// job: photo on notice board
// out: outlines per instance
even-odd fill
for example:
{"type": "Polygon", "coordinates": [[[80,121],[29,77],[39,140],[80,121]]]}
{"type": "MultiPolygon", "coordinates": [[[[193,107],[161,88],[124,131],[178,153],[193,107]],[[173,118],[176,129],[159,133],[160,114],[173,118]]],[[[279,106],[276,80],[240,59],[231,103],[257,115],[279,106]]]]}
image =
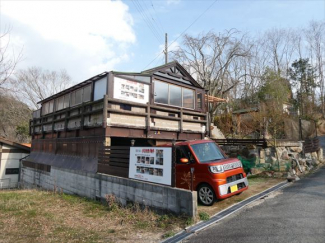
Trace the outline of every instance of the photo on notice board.
{"type": "Polygon", "coordinates": [[[156,165],[163,165],[163,150],[161,150],[157,149],[156,152],[156,165]]]}

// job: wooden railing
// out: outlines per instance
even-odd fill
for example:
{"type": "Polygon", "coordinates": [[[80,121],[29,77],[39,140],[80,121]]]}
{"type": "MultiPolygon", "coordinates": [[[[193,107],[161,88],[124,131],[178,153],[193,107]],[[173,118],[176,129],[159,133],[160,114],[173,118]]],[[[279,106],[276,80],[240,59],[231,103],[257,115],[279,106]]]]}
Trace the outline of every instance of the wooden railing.
{"type": "MultiPolygon", "coordinates": [[[[179,132],[205,133],[205,130],[199,129],[204,125],[205,129],[209,127],[206,113],[187,110],[180,108],[173,108],[157,105],[144,104],[122,100],[112,99],[105,95],[103,99],[92,102],[83,103],[77,106],[54,112],[41,117],[30,120],[30,135],[36,134],[49,133],[57,131],[66,131],[78,129],[82,129],[99,126],[105,128],[107,125],[107,118],[112,114],[124,115],[143,118],[145,122],[142,124],[135,124],[134,128],[143,128],[148,131],[153,130],[173,130],[179,132]],[[90,115],[94,115],[99,114],[101,119],[97,122],[90,123],[85,121],[85,118],[90,115]],[[155,119],[161,123],[165,123],[167,127],[154,125],[155,119]],[[123,109],[123,107],[127,106],[132,110],[123,109]],[[190,123],[195,125],[195,127],[191,127],[190,123]]],[[[123,124],[123,122],[117,122],[113,124],[108,124],[111,126],[121,127],[126,126],[132,128],[132,124],[123,124]]]]}
{"type": "Polygon", "coordinates": [[[317,137],[310,139],[305,139],[305,142],[304,140],[303,145],[304,153],[310,153],[318,151],[320,149],[320,145],[319,138],[317,137]]]}
{"type": "Polygon", "coordinates": [[[254,145],[263,147],[267,147],[267,141],[264,139],[213,139],[217,144],[222,145],[232,145],[236,146],[241,145],[254,145]]]}

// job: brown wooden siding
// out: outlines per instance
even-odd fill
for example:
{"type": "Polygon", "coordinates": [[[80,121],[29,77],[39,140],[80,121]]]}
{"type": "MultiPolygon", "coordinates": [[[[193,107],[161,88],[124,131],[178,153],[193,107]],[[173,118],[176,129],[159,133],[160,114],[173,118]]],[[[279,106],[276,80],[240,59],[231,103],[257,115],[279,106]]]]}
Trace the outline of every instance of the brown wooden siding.
{"type": "Polygon", "coordinates": [[[98,152],[104,141],[104,137],[88,137],[70,138],[48,139],[34,139],[32,142],[32,153],[38,152],[42,152],[61,155],[77,156],[82,157],[86,157],[97,158],[98,152]]]}
{"type": "Polygon", "coordinates": [[[98,165],[98,173],[102,173],[107,174],[128,178],[129,164],[129,155],[130,147],[128,146],[105,146],[99,150],[98,165]]]}

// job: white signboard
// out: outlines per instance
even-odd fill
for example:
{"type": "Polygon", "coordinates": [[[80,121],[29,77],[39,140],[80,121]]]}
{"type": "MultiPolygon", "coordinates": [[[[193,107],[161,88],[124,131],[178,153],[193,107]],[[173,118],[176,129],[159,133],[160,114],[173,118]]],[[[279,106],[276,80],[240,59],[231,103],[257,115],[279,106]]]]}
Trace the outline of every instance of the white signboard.
{"type": "Polygon", "coordinates": [[[149,85],[144,84],[139,82],[132,81],[116,77],[114,79],[114,98],[119,99],[126,100],[134,102],[143,103],[145,104],[149,102],[149,85]]]}
{"type": "Polygon", "coordinates": [[[129,178],[131,178],[146,181],[167,185],[171,185],[171,170],[172,162],[171,164],[172,156],[172,148],[152,147],[130,147],[130,155],[129,178]]]}

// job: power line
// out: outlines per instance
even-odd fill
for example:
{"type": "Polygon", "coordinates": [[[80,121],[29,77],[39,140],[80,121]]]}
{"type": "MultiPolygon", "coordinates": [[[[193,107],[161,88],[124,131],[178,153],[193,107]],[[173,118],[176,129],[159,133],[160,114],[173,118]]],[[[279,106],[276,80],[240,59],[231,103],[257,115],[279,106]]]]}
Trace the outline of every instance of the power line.
{"type": "Polygon", "coordinates": [[[142,6],[140,4],[137,0],[132,0],[133,3],[136,8],[136,9],[139,13],[148,27],[149,29],[158,41],[158,43],[161,43],[161,39],[162,40],[159,36],[159,34],[155,28],[154,27],[150,20],[151,19],[147,17],[144,13],[145,12],[140,10],[142,9],[143,10],[142,6]]]}
{"type": "Polygon", "coordinates": [[[150,4],[148,1],[149,7],[145,4],[145,1],[143,1],[143,4],[146,10],[147,10],[146,12],[152,21],[157,30],[159,34],[162,33],[160,34],[164,35],[164,32],[157,23],[151,12],[150,8],[150,4]]]}
{"type": "Polygon", "coordinates": [[[163,33],[166,33],[166,31],[165,31],[161,21],[160,20],[159,16],[154,6],[152,1],[151,0],[151,5],[154,10],[154,11],[156,14],[158,20],[158,24],[159,23],[161,28],[163,31],[163,33]]]}
{"type": "Polygon", "coordinates": [[[160,44],[160,40],[159,35],[156,31],[152,25],[152,23],[151,23],[149,18],[149,21],[147,17],[144,13],[144,11],[141,11],[141,6],[140,6],[138,1],[134,0],[132,1],[135,6],[137,10],[148,27],[149,29],[158,41],[160,44]]]}
{"type": "MultiPolygon", "coordinates": [[[[203,11],[187,28],[174,40],[173,40],[171,44],[169,44],[167,48],[168,48],[173,44],[182,36],[183,36],[186,31],[190,28],[205,14],[218,0],[214,0],[212,4],[208,6],[208,8],[203,11]]],[[[145,69],[157,59],[160,55],[164,53],[163,51],[158,55],[146,66],[145,66],[144,70],[145,69]]]]}
{"type": "Polygon", "coordinates": [[[144,7],[142,7],[142,5],[140,1],[141,0],[134,0],[137,1],[139,5],[147,19],[151,24],[154,30],[155,30],[159,37],[160,37],[159,27],[158,26],[155,22],[150,12],[144,3],[144,7]]]}

